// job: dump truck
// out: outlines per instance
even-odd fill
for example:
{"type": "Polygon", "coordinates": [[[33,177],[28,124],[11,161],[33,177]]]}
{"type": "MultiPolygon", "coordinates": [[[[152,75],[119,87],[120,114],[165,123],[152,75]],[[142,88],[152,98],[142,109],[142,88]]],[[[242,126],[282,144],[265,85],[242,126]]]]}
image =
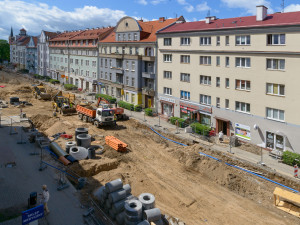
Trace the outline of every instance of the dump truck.
{"type": "Polygon", "coordinates": [[[97,107],[99,107],[105,109],[109,109],[113,110],[115,115],[116,115],[117,120],[127,120],[130,118],[124,113],[124,109],[119,107],[115,107],[114,104],[109,103],[106,99],[99,97],[97,103],[97,107]]]}
{"type": "Polygon", "coordinates": [[[53,103],[52,101],[53,109],[57,112],[58,112],[63,115],[69,115],[76,114],[75,101],[75,94],[65,93],[64,93],[61,91],[59,91],[53,98],[53,103]]]}
{"type": "Polygon", "coordinates": [[[46,89],[43,83],[38,84],[40,85],[33,86],[33,94],[36,99],[49,100],[51,100],[51,94],[47,93],[46,89]]]}
{"type": "Polygon", "coordinates": [[[96,127],[107,126],[112,126],[116,125],[116,121],[114,119],[114,112],[112,109],[96,108],[95,108],[90,105],[79,105],[79,103],[76,107],[76,110],[78,114],[79,119],[83,120],[85,122],[89,122],[93,123],[96,127]]]}

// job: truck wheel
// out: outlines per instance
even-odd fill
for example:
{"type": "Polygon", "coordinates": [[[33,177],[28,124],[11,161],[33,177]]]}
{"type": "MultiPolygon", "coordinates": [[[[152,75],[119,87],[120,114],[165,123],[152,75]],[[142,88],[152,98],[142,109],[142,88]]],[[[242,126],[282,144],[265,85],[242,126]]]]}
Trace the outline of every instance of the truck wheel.
{"type": "Polygon", "coordinates": [[[99,127],[99,122],[98,121],[94,121],[94,123],[95,127],[99,128],[100,126],[99,127]]]}
{"type": "Polygon", "coordinates": [[[82,114],[78,114],[79,119],[82,120],[83,119],[83,115],[82,114]]]}
{"type": "Polygon", "coordinates": [[[87,116],[83,116],[83,120],[84,122],[88,122],[88,120],[87,116]]]}

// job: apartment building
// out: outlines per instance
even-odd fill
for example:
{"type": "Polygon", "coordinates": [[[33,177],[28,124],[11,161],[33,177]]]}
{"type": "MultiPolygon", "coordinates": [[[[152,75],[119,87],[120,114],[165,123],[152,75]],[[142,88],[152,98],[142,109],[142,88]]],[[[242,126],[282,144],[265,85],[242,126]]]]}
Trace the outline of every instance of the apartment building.
{"type": "Polygon", "coordinates": [[[191,119],[215,128],[217,132],[223,131],[225,135],[235,135],[243,140],[277,151],[290,150],[300,153],[300,121],[298,115],[300,90],[297,86],[299,81],[298,72],[300,46],[298,42],[300,35],[300,12],[267,14],[267,8],[263,6],[257,6],[257,15],[253,16],[223,19],[218,19],[214,17],[207,17],[205,21],[176,23],[158,32],[158,88],[159,112],[167,117],[174,116],[191,119]]]}
{"type": "Polygon", "coordinates": [[[115,97],[119,100],[122,100],[135,105],[139,104],[146,108],[155,106],[156,80],[156,57],[157,53],[156,32],[163,28],[169,26],[177,21],[184,21],[183,17],[172,19],[166,19],[162,17],[158,20],[145,22],[141,20],[137,20],[131,17],[123,17],[117,24],[113,32],[112,32],[105,38],[99,42],[99,62],[100,70],[99,79],[101,86],[101,92],[115,97]]]}
{"type": "Polygon", "coordinates": [[[37,50],[38,54],[38,74],[44,76],[50,76],[50,68],[49,47],[49,43],[48,41],[58,35],[58,33],[52,32],[50,32],[42,30],[41,33],[38,38],[37,50]]]}
{"type": "Polygon", "coordinates": [[[85,29],[87,30],[69,31],[65,32],[49,40],[50,56],[50,69],[54,77],[61,80],[61,82],[73,84],[83,90],[90,92],[97,92],[97,88],[98,84],[97,80],[98,70],[98,41],[107,36],[113,29],[112,27],[105,27],[107,28],[85,29]]]}
{"type": "Polygon", "coordinates": [[[36,74],[38,70],[38,59],[37,44],[38,38],[36,37],[31,36],[26,48],[26,64],[25,68],[32,74],[36,74]]]}

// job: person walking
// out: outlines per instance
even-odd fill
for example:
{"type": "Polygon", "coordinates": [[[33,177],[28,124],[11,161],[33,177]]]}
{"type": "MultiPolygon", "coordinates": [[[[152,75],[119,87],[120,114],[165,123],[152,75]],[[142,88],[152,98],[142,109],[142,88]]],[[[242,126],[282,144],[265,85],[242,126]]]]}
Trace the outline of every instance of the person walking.
{"type": "Polygon", "coordinates": [[[224,135],[222,129],[219,133],[219,141],[222,142],[223,140],[224,135]]]}
{"type": "Polygon", "coordinates": [[[46,214],[49,214],[50,212],[48,208],[48,204],[47,206],[50,196],[50,195],[46,185],[43,185],[42,188],[43,192],[40,195],[42,196],[41,203],[43,203],[44,207],[44,212],[45,210],[46,214]]]}

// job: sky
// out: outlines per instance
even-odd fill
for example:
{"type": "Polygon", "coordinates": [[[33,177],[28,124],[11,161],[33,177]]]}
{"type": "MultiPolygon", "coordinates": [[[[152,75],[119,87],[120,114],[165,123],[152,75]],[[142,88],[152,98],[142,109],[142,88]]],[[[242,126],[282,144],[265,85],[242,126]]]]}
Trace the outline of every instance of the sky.
{"type": "MultiPolygon", "coordinates": [[[[255,15],[257,5],[264,5],[268,7],[268,13],[278,12],[282,11],[282,0],[38,0],[0,0],[0,39],[8,39],[11,27],[13,27],[14,35],[18,34],[21,28],[25,28],[29,35],[39,35],[41,30],[52,31],[58,31],[71,30],[109,26],[115,26],[119,19],[125,16],[130,16],[137,19],[152,20],[162,17],[171,18],[182,16],[188,21],[196,21],[204,19],[208,15],[215,16],[218,18],[225,18],[255,15]]],[[[284,12],[296,11],[300,11],[300,0],[285,0],[284,12]]]]}

